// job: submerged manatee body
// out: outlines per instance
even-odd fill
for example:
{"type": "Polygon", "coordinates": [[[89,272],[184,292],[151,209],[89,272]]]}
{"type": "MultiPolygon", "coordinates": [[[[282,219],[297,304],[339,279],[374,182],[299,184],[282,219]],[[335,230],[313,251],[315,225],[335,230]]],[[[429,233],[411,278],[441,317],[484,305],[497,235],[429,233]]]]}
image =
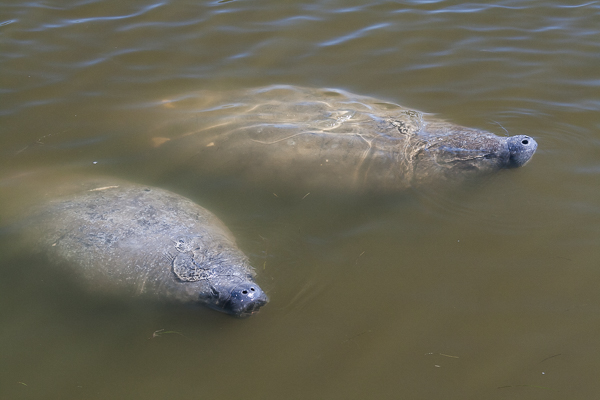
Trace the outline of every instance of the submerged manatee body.
{"type": "Polygon", "coordinates": [[[168,108],[165,118],[176,122],[158,135],[167,137],[155,138],[157,144],[169,140],[162,148],[171,152],[170,159],[183,160],[185,170],[207,175],[227,175],[270,186],[284,183],[304,190],[327,189],[390,192],[443,182],[452,182],[491,173],[506,168],[520,167],[527,163],[537,148],[535,140],[528,136],[499,137],[489,132],[455,125],[398,105],[334,89],[313,89],[290,86],[270,86],[263,88],[218,94],[201,92],[174,99],[165,103],[168,108]]]}
{"type": "Polygon", "coordinates": [[[230,232],[216,216],[188,199],[165,190],[118,181],[109,181],[83,183],[75,194],[45,202],[32,213],[24,229],[26,237],[33,241],[33,247],[48,256],[50,262],[68,267],[67,271],[84,284],[97,291],[118,291],[170,301],[202,304],[222,312],[242,317],[251,315],[269,300],[254,280],[255,273],[246,256],[238,249],[230,232]]]}

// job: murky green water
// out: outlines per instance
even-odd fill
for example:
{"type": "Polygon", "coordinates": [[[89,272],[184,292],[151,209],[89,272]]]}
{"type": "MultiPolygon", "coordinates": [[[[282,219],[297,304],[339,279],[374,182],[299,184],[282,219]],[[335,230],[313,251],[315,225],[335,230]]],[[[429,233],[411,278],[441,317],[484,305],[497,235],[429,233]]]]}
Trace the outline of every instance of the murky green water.
{"type": "MultiPolygon", "coordinates": [[[[211,311],[117,301],[89,295],[15,243],[8,227],[0,227],[0,398],[91,399],[236,398],[411,399],[590,399],[600,391],[597,374],[600,363],[600,259],[600,133],[600,4],[596,2],[501,1],[490,4],[449,1],[193,1],[12,1],[0,4],[0,178],[14,177],[25,171],[54,170],[59,175],[78,173],[111,175],[166,188],[194,199],[224,220],[259,271],[258,280],[272,300],[257,316],[242,321],[211,311]],[[338,88],[428,111],[457,124],[503,133],[531,135],[540,143],[531,163],[452,193],[417,193],[388,197],[335,197],[314,193],[304,199],[264,188],[168,173],[176,160],[153,158],[151,138],[161,135],[161,122],[175,128],[178,121],[160,121],[170,114],[156,111],[163,101],[201,90],[240,89],[274,84],[338,88]]],[[[0,186],[8,198],[15,186],[0,186]]]]}

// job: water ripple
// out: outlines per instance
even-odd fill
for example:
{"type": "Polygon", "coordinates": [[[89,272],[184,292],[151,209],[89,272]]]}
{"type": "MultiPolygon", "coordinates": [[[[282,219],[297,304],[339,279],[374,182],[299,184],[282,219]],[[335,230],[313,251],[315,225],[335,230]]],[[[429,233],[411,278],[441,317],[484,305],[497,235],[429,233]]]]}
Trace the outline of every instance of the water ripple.
{"type": "Polygon", "coordinates": [[[320,46],[324,47],[336,45],[352,40],[362,37],[368,32],[379,29],[387,27],[391,25],[390,23],[379,23],[363,28],[359,30],[343,36],[321,43],[320,46]]]}
{"type": "Polygon", "coordinates": [[[576,8],[586,7],[588,6],[595,5],[596,8],[600,8],[600,4],[596,1],[592,1],[592,2],[585,3],[577,5],[567,5],[559,4],[555,6],[558,8],[569,8],[567,9],[576,8]]]}
{"type": "Polygon", "coordinates": [[[297,24],[303,23],[307,21],[323,21],[324,19],[319,17],[303,15],[299,15],[297,16],[287,17],[280,19],[272,21],[263,22],[261,25],[272,26],[282,27],[283,28],[290,27],[297,24]]]}
{"type": "Polygon", "coordinates": [[[164,6],[167,2],[159,2],[142,7],[140,10],[132,13],[123,15],[107,16],[99,16],[86,18],[68,19],[62,20],[58,22],[54,23],[50,23],[44,24],[40,27],[32,30],[33,32],[38,31],[43,31],[49,29],[61,28],[69,26],[93,22],[108,21],[120,20],[125,19],[136,17],[143,15],[154,9],[164,6]]]}
{"type": "Polygon", "coordinates": [[[1,22],[0,23],[0,27],[4,26],[17,22],[17,20],[9,20],[1,22]]]}

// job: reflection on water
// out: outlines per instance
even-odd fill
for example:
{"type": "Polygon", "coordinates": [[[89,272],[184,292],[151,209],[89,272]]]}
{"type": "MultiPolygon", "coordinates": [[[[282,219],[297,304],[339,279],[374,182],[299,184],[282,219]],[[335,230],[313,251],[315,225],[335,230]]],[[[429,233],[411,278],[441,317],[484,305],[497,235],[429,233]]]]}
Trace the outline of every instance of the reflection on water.
{"type": "MultiPolygon", "coordinates": [[[[1,68],[0,111],[0,240],[1,398],[164,398],[168,397],[323,398],[591,398],[597,393],[598,303],[598,157],[600,145],[598,113],[599,6],[596,2],[510,1],[482,4],[441,1],[288,3],[268,1],[158,2],[82,1],[12,2],[0,4],[1,68]],[[201,177],[175,166],[181,156],[156,156],[151,138],[181,136],[191,120],[164,120],[169,104],[193,108],[191,93],[260,87],[275,84],[341,89],[432,113],[453,123],[506,135],[528,134],[538,141],[539,150],[530,164],[448,192],[430,188],[392,196],[299,193],[255,185],[238,178],[201,177]],[[42,170],[63,178],[72,174],[109,175],[168,189],[188,197],[217,214],[233,232],[241,249],[248,254],[271,301],[257,316],[241,321],[213,312],[91,296],[69,277],[50,268],[17,241],[14,228],[5,217],[35,199],[20,183],[28,173],[42,170]]],[[[193,126],[205,123],[201,115],[193,115],[193,126]]]]}

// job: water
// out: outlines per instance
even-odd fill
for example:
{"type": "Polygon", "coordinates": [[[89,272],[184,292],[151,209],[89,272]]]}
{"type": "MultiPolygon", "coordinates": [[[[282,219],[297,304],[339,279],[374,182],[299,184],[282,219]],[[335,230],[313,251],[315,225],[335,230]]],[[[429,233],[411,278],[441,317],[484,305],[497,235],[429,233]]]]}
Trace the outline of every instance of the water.
{"type": "Polygon", "coordinates": [[[600,141],[598,113],[600,106],[600,2],[504,1],[488,4],[449,1],[260,1],[168,2],[99,0],[26,2],[12,0],[0,5],[0,177],[4,180],[26,171],[49,170],[59,173],[107,174],[166,188],[190,197],[224,219],[258,270],[260,283],[272,300],[257,316],[241,321],[214,312],[118,301],[89,295],[13,242],[9,228],[0,229],[0,343],[0,398],[91,399],[120,398],[303,398],[588,399],[598,394],[599,306],[600,141]],[[340,88],[433,113],[454,123],[504,134],[529,134],[539,141],[538,151],[529,165],[452,193],[414,193],[393,197],[332,198],[315,192],[303,199],[261,188],[214,181],[197,182],[167,173],[174,160],[153,159],[152,174],[145,168],[159,124],[156,111],[163,101],[201,90],[240,89],[274,84],[340,88]]]}

